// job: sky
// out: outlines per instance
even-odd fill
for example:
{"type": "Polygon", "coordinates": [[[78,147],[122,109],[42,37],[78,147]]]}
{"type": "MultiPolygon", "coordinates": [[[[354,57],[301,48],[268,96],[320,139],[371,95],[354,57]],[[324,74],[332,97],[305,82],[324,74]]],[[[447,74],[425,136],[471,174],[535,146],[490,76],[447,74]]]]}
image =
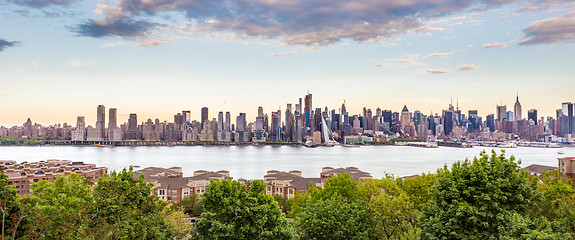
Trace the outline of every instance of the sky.
{"type": "Polygon", "coordinates": [[[268,114],[279,109],[284,111],[288,102],[294,104],[308,92],[313,94],[313,107],[339,109],[344,100],[349,113],[360,114],[363,107],[400,111],[405,104],[410,111],[419,110],[426,114],[441,112],[452,102],[463,111],[475,109],[483,116],[494,113],[497,104],[505,104],[510,111],[518,93],[525,117],[528,109],[537,109],[540,116],[553,116],[563,101],[575,102],[575,3],[569,0],[291,0],[4,0],[0,2],[0,126],[20,125],[28,119],[45,125],[63,123],[75,124],[76,116],[85,116],[89,125],[95,123],[97,105],[118,108],[119,122],[127,121],[129,113],[137,113],[139,121],[154,119],[173,121],[173,114],[190,109],[193,119],[199,119],[202,106],[209,107],[211,119],[220,111],[230,111],[233,117],[243,111],[252,122],[260,105],[268,114]]]}

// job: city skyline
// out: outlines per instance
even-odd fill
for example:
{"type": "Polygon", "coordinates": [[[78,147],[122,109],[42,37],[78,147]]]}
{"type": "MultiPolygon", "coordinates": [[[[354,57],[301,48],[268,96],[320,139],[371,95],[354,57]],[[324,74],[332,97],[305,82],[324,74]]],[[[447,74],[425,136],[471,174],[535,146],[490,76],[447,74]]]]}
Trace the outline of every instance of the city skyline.
{"type": "Polygon", "coordinates": [[[568,52],[575,52],[575,3],[564,0],[484,0],[462,1],[432,0],[400,2],[396,1],[319,1],[312,3],[302,0],[286,2],[235,0],[210,4],[195,0],[149,1],[123,0],[51,0],[41,1],[7,0],[0,4],[0,125],[17,125],[29,118],[45,125],[64,122],[73,123],[78,115],[86,116],[86,122],[95,122],[95,113],[89,110],[100,104],[119,108],[118,119],[127,119],[129,113],[136,112],[142,117],[170,121],[175,111],[190,110],[192,118],[197,119],[203,107],[236,113],[245,112],[249,120],[256,116],[257,106],[261,106],[269,113],[297,100],[308,89],[318,97],[313,105],[337,109],[344,100],[351,112],[360,112],[363,107],[401,110],[404,105],[427,114],[445,109],[451,98],[459,100],[460,109],[477,109],[482,116],[495,112],[495,106],[502,103],[512,111],[516,93],[520,95],[524,117],[531,108],[537,109],[540,116],[554,116],[559,103],[575,101],[573,57],[568,52]]]}
{"type": "MultiPolygon", "coordinates": [[[[274,108],[265,108],[263,105],[251,107],[246,111],[239,110],[235,111],[224,109],[216,109],[203,105],[197,109],[185,108],[179,110],[168,107],[164,108],[166,114],[142,113],[134,111],[124,110],[114,105],[97,104],[98,108],[106,106],[115,112],[117,124],[128,123],[131,114],[137,114],[139,124],[149,119],[153,120],[157,119],[161,122],[173,122],[174,118],[174,114],[181,114],[185,112],[190,114],[190,120],[198,121],[203,123],[204,115],[203,113],[204,109],[211,110],[206,112],[207,116],[206,120],[218,119],[218,112],[229,112],[235,116],[244,113],[248,122],[255,122],[256,118],[261,110],[271,118],[272,113],[280,110],[285,111],[288,104],[294,106],[297,104],[297,97],[296,100],[278,105],[274,108]]],[[[517,94],[514,97],[514,103],[499,102],[492,106],[493,110],[484,112],[472,106],[464,107],[458,98],[451,98],[445,104],[443,108],[426,112],[415,105],[402,104],[398,103],[399,108],[389,108],[385,106],[362,106],[357,108],[351,108],[347,100],[343,100],[340,104],[332,103],[328,105],[316,105],[318,101],[318,96],[314,97],[313,109],[318,108],[324,109],[326,107],[331,110],[341,111],[341,104],[345,103],[347,112],[353,115],[362,115],[363,107],[374,111],[378,108],[395,112],[402,112],[402,109],[407,106],[411,113],[418,111],[426,115],[435,114],[441,114],[441,112],[448,109],[450,105],[460,110],[466,115],[469,110],[476,111],[479,116],[486,116],[492,114],[499,118],[498,112],[499,106],[504,106],[504,114],[508,111],[515,113],[514,104],[520,100],[523,110],[523,120],[528,118],[527,111],[534,108],[538,113],[539,118],[544,117],[555,117],[557,109],[561,109],[561,104],[565,102],[573,102],[571,101],[566,101],[556,104],[552,114],[546,115],[538,107],[528,106],[523,102],[526,101],[517,94]]],[[[0,118],[0,126],[8,127],[21,125],[28,119],[32,119],[34,123],[41,124],[45,126],[66,123],[70,125],[75,125],[79,116],[83,117],[86,124],[95,127],[97,126],[99,111],[85,109],[80,112],[85,114],[74,113],[70,112],[69,115],[74,117],[71,121],[57,120],[54,122],[42,122],[35,119],[29,115],[24,117],[21,121],[10,124],[4,124],[6,118],[0,118]]],[[[108,115],[108,110],[105,110],[106,116],[108,115]]],[[[107,126],[108,122],[103,125],[107,126]]],[[[266,104],[270,106],[274,104],[266,104]]],[[[23,114],[27,113],[23,110],[23,114]]]]}

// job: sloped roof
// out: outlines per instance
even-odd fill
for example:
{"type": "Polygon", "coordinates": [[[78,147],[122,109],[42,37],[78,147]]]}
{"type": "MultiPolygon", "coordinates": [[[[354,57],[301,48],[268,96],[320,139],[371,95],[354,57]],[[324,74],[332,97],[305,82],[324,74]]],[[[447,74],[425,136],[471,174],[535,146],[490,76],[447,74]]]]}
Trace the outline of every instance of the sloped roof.
{"type": "Polygon", "coordinates": [[[533,173],[538,173],[540,174],[547,171],[551,170],[558,169],[557,167],[541,165],[537,164],[532,164],[522,169],[525,169],[533,173]]]}

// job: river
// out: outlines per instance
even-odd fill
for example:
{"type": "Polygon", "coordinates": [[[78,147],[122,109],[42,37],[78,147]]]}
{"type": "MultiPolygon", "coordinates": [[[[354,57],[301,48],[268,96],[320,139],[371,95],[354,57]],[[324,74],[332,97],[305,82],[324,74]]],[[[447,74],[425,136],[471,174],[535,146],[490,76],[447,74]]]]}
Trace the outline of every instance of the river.
{"type": "MultiPolygon", "coordinates": [[[[52,159],[59,159],[95,163],[99,166],[108,167],[110,171],[118,170],[131,165],[143,167],[168,167],[177,166],[182,167],[185,176],[192,176],[193,171],[200,170],[216,171],[221,170],[228,170],[234,179],[242,178],[249,179],[262,179],[267,170],[278,170],[282,171],[301,170],[304,177],[318,177],[322,167],[328,166],[335,167],[344,167],[353,166],[370,173],[376,178],[380,178],[388,173],[398,176],[405,176],[417,174],[424,172],[432,172],[448,163],[449,167],[453,162],[476,156],[483,150],[490,152],[492,148],[479,147],[469,148],[452,148],[448,147],[430,148],[395,146],[364,146],[353,148],[339,146],[330,147],[307,148],[299,146],[152,146],[126,147],[74,146],[36,146],[32,147],[22,146],[1,146],[0,151],[0,160],[33,161],[52,159]]],[[[557,166],[557,157],[568,156],[575,156],[575,148],[569,147],[557,149],[519,147],[505,150],[508,156],[512,155],[521,160],[522,167],[534,164],[557,166]],[[559,155],[557,151],[563,151],[565,155],[559,155]]],[[[498,152],[502,149],[494,149],[498,152]]]]}

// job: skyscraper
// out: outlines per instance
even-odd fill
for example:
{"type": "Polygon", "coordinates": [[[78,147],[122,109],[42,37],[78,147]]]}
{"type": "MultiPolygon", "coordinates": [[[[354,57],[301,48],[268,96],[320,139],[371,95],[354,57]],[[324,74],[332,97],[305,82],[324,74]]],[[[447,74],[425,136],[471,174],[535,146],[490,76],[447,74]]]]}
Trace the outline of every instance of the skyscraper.
{"type": "Polygon", "coordinates": [[[312,117],[312,94],[309,94],[309,93],[305,96],[304,115],[305,115],[306,127],[311,127],[312,123],[313,124],[310,120],[312,117]]]}
{"type": "Polygon", "coordinates": [[[109,111],[109,116],[108,129],[113,129],[117,128],[117,109],[115,108],[110,108],[109,111]]]}
{"type": "Polygon", "coordinates": [[[207,120],[208,122],[208,109],[207,107],[203,107],[201,111],[201,119],[202,129],[203,127],[207,120]]]}
{"type": "Polygon", "coordinates": [[[188,124],[191,123],[191,111],[185,110],[186,111],[182,111],[183,119],[184,124],[188,124]]]}
{"type": "Polygon", "coordinates": [[[575,108],[573,103],[569,102],[563,102],[561,110],[563,115],[561,123],[561,134],[563,135],[570,134],[574,134],[575,132],[575,118],[574,114],[575,108]]]}
{"type": "Polygon", "coordinates": [[[229,111],[225,113],[224,130],[224,131],[229,132],[230,132],[231,124],[231,116],[229,111]]]}
{"type": "Polygon", "coordinates": [[[530,109],[528,112],[528,119],[533,120],[535,123],[536,126],[538,123],[537,114],[537,110],[535,109],[530,109]]]}
{"type": "Polygon", "coordinates": [[[506,120],[506,114],[507,110],[506,109],[506,105],[503,105],[499,106],[499,105],[496,107],[497,119],[495,120],[502,121],[506,120]]]}
{"type": "Polygon", "coordinates": [[[518,96],[517,94],[516,102],[514,106],[514,121],[518,121],[522,120],[522,110],[521,105],[518,98],[518,96]]]}
{"type": "Polygon", "coordinates": [[[98,136],[97,136],[100,140],[104,140],[105,136],[105,109],[104,105],[98,105],[97,110],[97,114],[96,129],[98,133],[98,136]]]}
{"type": "Polygon", "coordinates": [[[71,137],[72,141],[85,141],[86,139],[86,135],[85,120],[84,116],[78,116],[77,119],[76,129],[72,132],[72,136],[71,137]]]}

